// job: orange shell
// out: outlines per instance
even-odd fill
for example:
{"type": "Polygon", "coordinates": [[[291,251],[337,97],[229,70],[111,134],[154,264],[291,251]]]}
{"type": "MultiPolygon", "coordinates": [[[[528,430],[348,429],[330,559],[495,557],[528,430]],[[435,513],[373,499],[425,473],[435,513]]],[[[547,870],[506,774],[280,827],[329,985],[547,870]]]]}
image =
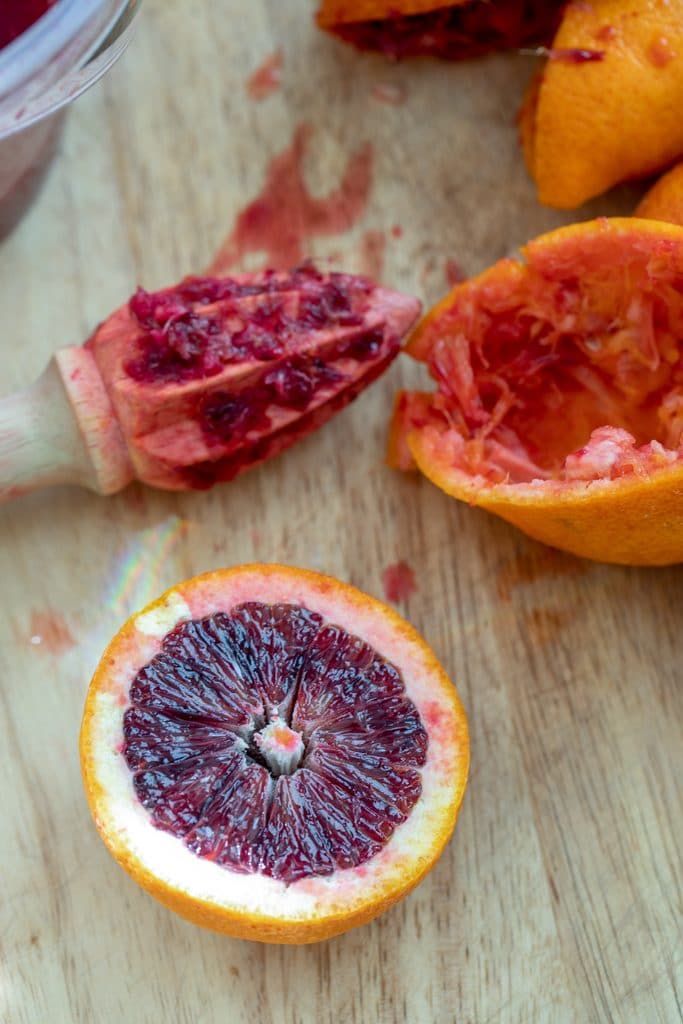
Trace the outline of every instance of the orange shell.
{"type": "Polygon", "coordinates": [[[310,943],[332,937],[373,919],[412,890],[434,865],[452,833],[464,793],[469,762],[469,742],[466,715],[455,690],[435,656],[418,633],[393,610],[351,586],[325,575],[284,566],[255,564],[207,573],[177,585],[130,619],[115,636],[104,653],[88,690],[80,737],[81,768],[87,800],[100,835],[117,863],[140,885],[170,909],[198,925],[239,938],[278,943],[310,943]],[[429,733],[428,757],[423,772],[423,792],[410,814],[378,854],[358,866],[321,878],[302,879],[287,885],[261,875],[236,873],[191,854],[178,839],[153,827],[135,796],[129,774],[120,757],[124,713],[130,684],[137,671],[158,652],[163,638],[180,620],[202,617],[254,599],[301,603],[343,626],[349,626],[402,669],[407,693],[412,698],[429,733]]]}
{"type": "Polygon", "coordinates": [[[659,179],[643,198],[634,212],[634,216],[667,222],[673,224],[683,225],[683,163],[679,163],[659,179]]]}
{"type": "Polygon", "coordinates": [[[553,45],[552,51],[597,50],[605,52],[602,60],[580,62],[559,58],[547,61],[540,83],[533,81],[519,117],[527,166],[537,185],[539,202],[558,208],[573,208],[622,181],[646,176],[669,164],[683,152],[683,0],[594,0],[590,3],[569,3],[553,45]]]}
{"type": "MultiPolygon", "coordinates": [[[[683,561],[683,460],[642,477],[596,480],[587,486],[548,485],[488,483],[453,468],[447,446],[441,446],[428,430],[412,429],[405,440],[419,470],[447,494],[498,515],[541,542],[589,559],[633,565],[666,565],[683,561]]],[[[607,265],[618,265],[620,247],[630,241],[661,250],[662,259],[675,260],[683,275],[683,228],[651,221],[615,218],[567,226],[533,240],[521,251],[528,266],[554,268],[560,274],[584,261],[586,268],[594,268],[601,253],[607,265]]],[[[425,316],[409,340],[405,350],[416,359],[426,361],[434,344],[448,333],[449,312],[457,307],[460,318],[475,314],[479,295],[515,293],[527,273],[525,264],[507,258],[453,290],[425,316]]],[[[398,404],[391,430],[390,454],[399,453],[405,465],[404,447],[400,442],[401,423],[398,404]]]]}
{"type": "Polygon", "coordinates": [[[325,29],[336,25],[422,14],[444,8],[464,5],[469,0],[451,0],[447,3],[442,0],[354,0],[323,0],[317,18],[319,25],[325,29]]]}
{"type": "Polygon", "coordinates": [[[438,460],[418,435],[412,435],[408,443],[418,467],[426,477],[447,494],[498,515],[538,541],[584,558],[626,565],[661,566],[683,562],[683,465],[679,464],[651,480],[632,479],[613,482],[599,490],[550,494],[541,497],[530,491],[526,495],[518,484],[517,490],[499,485],[484,489],[455,478],[448,465],[438,460]]]}

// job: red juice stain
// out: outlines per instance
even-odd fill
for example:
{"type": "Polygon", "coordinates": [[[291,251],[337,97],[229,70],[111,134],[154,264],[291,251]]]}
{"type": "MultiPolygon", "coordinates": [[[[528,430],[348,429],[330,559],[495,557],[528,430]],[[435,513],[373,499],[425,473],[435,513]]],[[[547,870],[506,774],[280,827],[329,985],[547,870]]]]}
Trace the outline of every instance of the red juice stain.
{"type": "Polygon", "coordinates": [[[497,587],[499,598],[509,602],[513,590],[524,584],[530,584],[542,578],[555,575],[559,576],[580,575],[586,572],[586,567],[582,561],[551,548],[541,548],[537,550],[519,553],[506,561],[497,574],[497,587]]]}
{"type": "Polygon", "coordinates": [[[21,35],[46,13],[57,0],[6,0],[0,6],[0,49],[6,46],[21,35]]]}
{"type": "Polygon", "coordinates": [[[672,49],[669,40],[663,36],[659,36],[653,40],[648,50],[648,58],[653,65],[661,68],[666,66],[672,60],[676,57],[676,53],[672,49]]]}
{"type": "Polygon", "coordinates": [[[386,242],[384,232],[377,230],[369,230],[364,233],[361,240],[360,264],[361,273],[375,280],[380,279],[382,275],[386,242]]]}
{"type": "Polygon", "coordinates": [[[246,88],[249,96],[256,101],[261,101],[281,87],[283,62],[282,52],[278,49],[266,57],[262,63],[248,78],[246,82],[246,88]]]}
{"type": "Polygon", "coordinates": [[[389,83],[378,83],[373,86],[371,94],[376,101],[386,105],[395,106],[400,106],[406,101],[408,93],[406,88],[403,84],[389,83]]]}
{"type": "Polygon", "coordinates": [[[391,233],[392,237],[396,239],[400,239],[403,235],[403,229],[401,225],[396,224],[391,227],[391,233]]]}
{"type": "Polygon", "coordinates": [[[29,642],[40,650],[50,654],[58,656],[63,654],[74,646],[76,642],[64,618],[60,613],[50,610],[32,611],[29,629],[29,642]]]}
{"type": "Polygon", "coordinates": [[[304,244],[309,238],[334,236],[351,229],[364,212],[372,186],[373,152],[370,143],[363,144],[347,161],[339,186],[321,198],[313,197],[308,190],[303,173],[303,163],[312,129],[308,124],[297,127],[291,146],[270,161],[261,193],[245,207],[238,217],[230,234],[221,247],[206,274],[217,276],[224,275],[248,254],[262,252],[266,255],[266,266],[276,269],[287,269],[300,263],[306,255],[304,244]]]}
{"type": "Polygon", "coordinates": [[[417,589],[414,571],[405,561],[402,560],[394,564],[388,566],[383,573],[383,586],[386,599],[394,603],[398,603],[408,599],[417,589]]]}
{"type": "Polygon", "coordinates": [[[452,259],[447,259],[444,270],[446,281],[449,286],[453,287],[463,282],[467,279],[467,276],[457,262],[452,259]]]}
{"type": "Polygon", "coordinates": [[[553,641],[571,619],[569,612],[537,607],[523,613],[523,621],[533,644],[538,647],[542,647],[553,641]]]}

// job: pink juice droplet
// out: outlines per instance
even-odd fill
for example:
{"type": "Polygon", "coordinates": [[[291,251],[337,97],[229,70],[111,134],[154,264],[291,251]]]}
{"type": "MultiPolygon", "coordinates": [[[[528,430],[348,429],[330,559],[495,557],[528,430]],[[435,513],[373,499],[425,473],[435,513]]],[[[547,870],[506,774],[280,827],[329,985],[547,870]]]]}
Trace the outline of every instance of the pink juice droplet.
{"type": "Polygon", "coordinates": [[[383,573],[383,585],[386,599],[394,604],[407,600],[417,589],[414,571],[405,561],[402,560],[394,564],[388,566],[383,573]]]}
{"type": "Polygon", "coordinates": [[[282,81],[283,59],[281,50],[276,50],[265,58],[261,65],[247,79],[246,86],[248,95],[256,101],[261,101],[280,88],[282,81]]]}

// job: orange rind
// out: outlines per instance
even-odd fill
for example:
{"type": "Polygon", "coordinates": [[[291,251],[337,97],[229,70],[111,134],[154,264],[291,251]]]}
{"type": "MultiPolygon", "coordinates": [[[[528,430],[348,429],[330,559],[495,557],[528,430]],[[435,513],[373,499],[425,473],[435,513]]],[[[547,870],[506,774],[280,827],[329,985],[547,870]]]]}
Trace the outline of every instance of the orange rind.
{"type": "Polygon", "coordinates": [[[635,210],[634,216],[649,219],[680,225],[683,225],[683,163],[679,163],[660,178],[644,196],[635,210]]]}
{"type": "Polygon", "coordinates": [[[540,202],[558,208],[571,209],[621,182],[648,176],[669,165],[683,153],[683,0],[594,0],[590,3],[569,3],[542,73],[533,80],[519,118],[526,163],[536,183],[540,202]]]}

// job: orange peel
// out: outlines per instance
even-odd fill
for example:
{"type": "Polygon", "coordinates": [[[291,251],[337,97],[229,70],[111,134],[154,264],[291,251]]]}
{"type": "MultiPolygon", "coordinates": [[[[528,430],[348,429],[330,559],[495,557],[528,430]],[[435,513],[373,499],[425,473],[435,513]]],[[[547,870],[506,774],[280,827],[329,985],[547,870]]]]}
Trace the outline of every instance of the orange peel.
{"type": "Polygon", "coordinates": [[[652,186],[641,200],[633,214],[637,217],[656,220],[679,225],[683,225],[683,163],[679,163],[665,174],[652,186]]]}
{"type": "Polygon", "coordinates": [[[521,137],[527,166],[536,183],[540,203],[559,208],[573,208],[621,182],[647,176],[671,164],[683,151],[683,0],[594,0],[590,3],[569,3],[542,73],[533,80],[520,114],[521,137]]]}
{"type": "Polygon", "coordinates": [[[437,0],[388,0],[329,0],[323,0],[317,16],[318,22],[323,28],[348,23],[395,18],[397,15],[408,16],[427,13],[450,6],[463,6],[469,0],[452,0],[449,4],[437,0]]]}

